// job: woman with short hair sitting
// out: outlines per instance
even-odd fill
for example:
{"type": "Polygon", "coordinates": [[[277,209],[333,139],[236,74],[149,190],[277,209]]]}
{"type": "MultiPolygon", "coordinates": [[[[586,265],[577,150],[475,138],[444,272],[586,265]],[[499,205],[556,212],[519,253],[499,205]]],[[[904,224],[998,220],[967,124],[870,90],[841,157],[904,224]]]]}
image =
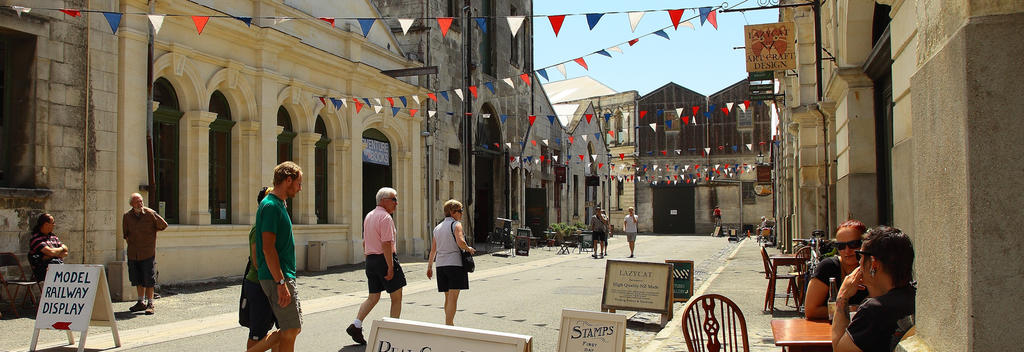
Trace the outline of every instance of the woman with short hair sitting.
{"type": "Polygon", "coordinates": [[[838,352],[853,351],[892,351],[905,334],[913,325],[916,289],[912,283],[912,269],[914,257],[914,250],[910,238],[898,229],[886,226],[880,226],[871,230],[861,250],[855,252],[860,255],[860,266],[846,277],[839,291],[832,327],[833,350],[838,352]],[[852,319],[848,319],[849,301],[857,292],[859,284],[866,286],[870,297],[861,304],[852,319]]]}
{"type": "MultiPolygon", "coordinates": [[[[859,261],[855,252],[861,249],[863,241],[863,236],[867,229],[863,223],[857,220],[851,219],[842,223],[837,230],[834,245],[837,251],[837,255],[825,259],[819,262],[815,268],[812,277],[809,281],[804,297],[805,319],[827,319],[829,314],[827,303],[830,293],[829,280],[834,279],[837,286],[841,284],[845,278],[859,266],[859,261]]],[[[849,304],[860,305],[868,295],[868,291],[861,289],[849,300],[849,304]]]]}

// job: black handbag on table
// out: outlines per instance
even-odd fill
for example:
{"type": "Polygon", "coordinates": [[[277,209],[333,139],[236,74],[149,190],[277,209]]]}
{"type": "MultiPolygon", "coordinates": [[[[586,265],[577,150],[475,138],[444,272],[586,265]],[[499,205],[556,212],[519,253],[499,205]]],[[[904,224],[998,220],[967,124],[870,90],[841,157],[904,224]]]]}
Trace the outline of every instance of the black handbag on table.
{"type": "Polygon", "coordinates": [[[467,273],[472,273],[475,269],[475,263],[473,257],[471,253],[466,251],[462,251],[461,248],[458,248],[457,239],[454,233],[454,227],[455,221],[453,221],[451,225],[451,231],[456,245],[460,253],[462,266],[467,273]]]}

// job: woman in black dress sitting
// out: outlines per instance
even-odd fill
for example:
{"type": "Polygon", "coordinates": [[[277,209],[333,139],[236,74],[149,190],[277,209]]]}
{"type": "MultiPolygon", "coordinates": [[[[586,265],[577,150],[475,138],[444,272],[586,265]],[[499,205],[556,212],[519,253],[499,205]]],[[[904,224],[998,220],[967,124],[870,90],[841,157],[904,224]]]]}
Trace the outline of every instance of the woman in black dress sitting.
{"type": "Polygon", "coordinates": [[[838,352],[853,351],[892,351],[903,336],[913,325],[916,289],[912,283],[912,269],[914,257],[913,246],[909,238],[898,229],[886,226],[880,226],[871,230],[861,250],[857,251],[860,256],[860,267],[846,277],[839,291],[832,327],[833,350],[838,352]],[[859,307],[852,320],[848,318],[848,302],[856,293],[861,283],[868,288],[870,298],[866,299],[859,307]]]}
{"type": "MultiPolygon", "coordinates": [[[[805,319],[828,319],[828,314],[827,302],[830,292],[829,280],[835,279],[836,289],[842,284],[843,280],[859,266],[856,250],[861,249],[864,234],[867,230],[866,226],[860,221],[851,219],[841,224],[837,230],[834,245],[837,250],[837,255],[823,260],[816,266],[812,277],[809,281],[805,297],[805,319]]],[[[867,290],[862,288],[849,300],[849,304],[858,305],[868,296],[867,290]]]]}

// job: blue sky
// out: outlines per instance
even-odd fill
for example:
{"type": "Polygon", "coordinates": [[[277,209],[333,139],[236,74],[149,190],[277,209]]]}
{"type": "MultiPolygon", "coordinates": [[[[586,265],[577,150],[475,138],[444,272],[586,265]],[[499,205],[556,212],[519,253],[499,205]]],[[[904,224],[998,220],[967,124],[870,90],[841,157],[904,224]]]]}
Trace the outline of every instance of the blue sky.
{"type": "MultiPolygon", "coordinates": [[[[695,30],[680,26],[675,30],[666,11],[646,13],[633,33],[626,13],[604,15],[594,29],[590,30],[585,15],[567,16],[556,39],[547,17],[534,18],[534,66],[538,69],[566,61],[567,77],[572,78],[588,75],[617,91],[637,90],[641,94],[645,94],[669,82],[674,82],[702,94],[712,94],[746,77],[743,50],[732,48],[743,46],[743,25],[778,22],[778,10],[761,10],[742,13],[718,13],[718,31],[708,23],[701,26],[699,17],[691,19],[695,30]],[[571,60],[621,43],[623,53],[611,52],[612,58],[600,55],[585,56],[589,72],[571,60]],[[632,47],[624,43],[632,39],[658,30],[666,26],[670,41],[655,35],[645,36],[632,47]]],[[[721,5],[722,1],[704,0],[670,1],[664,0],[625,1],[603,0],[539,0],[534,2],[534,15],[574,14],[690,8],[721,5]]],[[[563,80],[562,74],[552,67],[547,72],[552,81],[563,80]]],[[[686,9],[682,21],[699,15],[699,11],[686,9]]],[[[748,1],[737,8],[745,8],[757,6],[755,1],[748,1]]]]}

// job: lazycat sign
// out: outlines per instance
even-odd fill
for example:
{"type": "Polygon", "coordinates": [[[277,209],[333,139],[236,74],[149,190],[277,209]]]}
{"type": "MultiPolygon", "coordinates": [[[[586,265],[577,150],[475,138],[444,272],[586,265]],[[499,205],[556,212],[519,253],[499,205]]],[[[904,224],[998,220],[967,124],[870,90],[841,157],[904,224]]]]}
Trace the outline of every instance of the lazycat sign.
{"type": "Polygon", "coordinates": [[[795,52],[795,39],[796,33],[793,22],[774,23],[744,26],[746,57],[746,72],[777,71],[796,69],[795,52]]]}

